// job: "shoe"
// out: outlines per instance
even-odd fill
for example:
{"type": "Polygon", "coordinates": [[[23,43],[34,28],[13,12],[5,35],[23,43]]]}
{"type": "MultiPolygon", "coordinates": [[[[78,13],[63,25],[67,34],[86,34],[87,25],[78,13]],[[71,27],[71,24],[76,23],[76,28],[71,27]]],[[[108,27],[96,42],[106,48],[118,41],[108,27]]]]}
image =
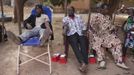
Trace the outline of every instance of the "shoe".
{"type": "Polygon", "coordinates": [[[99,65],[99,69],[106,69],[106,62],[104,61],[100,61],[99,65]]]}
{"type": "Polygon", "coordinates": [[[88,69],[87,70],[88,66],[84,63],[83,62],[79,68],[80,71],[84,73],[86,73],[88,69]]]}
{"type": "Polygon", "coordinates": [[[117,66],[124,69],[130,69],[123,63],[116,63],[117,66]]]}
{"type": "Polygon", "coordinates": [[[21,42],[20,38],[16,36],[13,32],[9,31],[7,31],[7,35],[10,40],[14,43],[18,45],[22,43],[21,42]]]}

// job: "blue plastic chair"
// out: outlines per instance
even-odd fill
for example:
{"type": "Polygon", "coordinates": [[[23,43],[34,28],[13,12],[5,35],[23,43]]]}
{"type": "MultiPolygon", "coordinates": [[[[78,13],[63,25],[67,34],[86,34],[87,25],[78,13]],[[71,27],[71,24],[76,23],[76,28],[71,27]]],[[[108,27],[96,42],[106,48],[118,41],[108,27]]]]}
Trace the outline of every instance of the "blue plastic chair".
{"type": "MultiPolygon", "coordinates": [[[[31,38],[18,46],[18,50],[17,61],[17,75],[19,75],[20,72],[19,71],[20,66],[25,64],[33,60],[35,60],[41,63],[49,66],[50,73],[50,75],[52,71],[51,64],[51,60],[50,49],[49,40],[50,40],[48,37],[47,47],[47,51],[35,57],[31,56],[30,55],[20,51],[23,47],[24,46],[40,46],[41,42],[40,43],[39,37],[33,37],[31,38]],[[20,54],[27,57],[31,58],[31,59],[24,61],[26,62],[20,63],[20,54]],[[49,61],[50,62],[46,62],[39,59],[39,57],[46,55],[47,53],[49,61]]],[[[50,9],[48,7],[44,6],[43,8],[46,13],[44,14],[48,15],[49,18],[52,23],[51,19],[52,21],[52,13],[50,9]]],[[[34,8],[32,11],[32,15],[33,13],[35,16],[36,12],[34,8]]]]}

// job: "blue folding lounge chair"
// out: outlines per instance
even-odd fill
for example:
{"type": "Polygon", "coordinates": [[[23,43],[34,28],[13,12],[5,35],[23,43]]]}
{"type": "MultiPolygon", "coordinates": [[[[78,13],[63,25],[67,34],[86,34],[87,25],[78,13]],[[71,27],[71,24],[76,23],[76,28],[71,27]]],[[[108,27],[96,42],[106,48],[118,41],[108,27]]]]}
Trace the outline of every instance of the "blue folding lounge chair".
{"type": "MultiPolygon", "coordinates": [[[[42,53],[39,55],[34,57],[29,55],[29,54],[22,52],[21,53],[21,48],[22,50],[23,46],[40,46],[40,42],[41,43],[39,39],[39,37],[33,37],[31,38],[25,42],[19,45],[18,48],[17,62],[17,75],[21,74],[20,73],[19,71],[20,67],[21,66],[33,60],[35,60],[41,63],[49,66],[50,73],[51,75],[52,70],[51,65],[51,61],[50,48],[49,42],[50,38],[48,38],[47,47],[47,51],[43,53],[42,53]],[[30,59],[20,63],[20,54],[29,58],[30,58],[30,59]],[[49,62],[43,61],[38,58],[45,55],[48,55],[49,62]]],[[[48,15],[50,20],[51,20],[51,17],[52,13],[45,13],[50,15],[48,15]]],[[[36,9],[31,10],[33,11],[36,9]]],[[[48,10],[48,9],[47,8],[47,10],[48,10]]],[[[33,13],[32,12],[32,14],[33,14],[33,13]]]]}

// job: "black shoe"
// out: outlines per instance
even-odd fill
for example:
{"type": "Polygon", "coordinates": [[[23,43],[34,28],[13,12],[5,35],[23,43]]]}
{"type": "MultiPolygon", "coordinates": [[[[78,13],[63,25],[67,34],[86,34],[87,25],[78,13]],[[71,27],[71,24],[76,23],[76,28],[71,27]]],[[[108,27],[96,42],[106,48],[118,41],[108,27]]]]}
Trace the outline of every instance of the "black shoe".
{"type": "Polygon", "coordinates": [[[7,35],[10,40],[14,43],[18,45],[22,43],[21,42],[20,38],[16,36],[13,32],[9,31],[7,31],[7,35]]]}

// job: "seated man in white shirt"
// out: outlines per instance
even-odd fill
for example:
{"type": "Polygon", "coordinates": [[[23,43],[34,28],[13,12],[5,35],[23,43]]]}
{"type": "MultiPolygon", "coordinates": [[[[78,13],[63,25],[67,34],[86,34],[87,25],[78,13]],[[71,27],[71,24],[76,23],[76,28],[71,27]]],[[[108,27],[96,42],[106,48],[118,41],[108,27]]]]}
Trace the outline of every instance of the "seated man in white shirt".
{"type": "Polygon", "coordinates": [[[43,14],[43,12],[42,5],[36,5],[35,8],[37,12],[36,16],[30,15],[30,17],[24,21],[24,23],[28,23],[30,21],[32,22],[30,23],[33,28],[32,29],[25,32],[18,36],[17,36],[13,33],[10,31],[7,32],[9,39],[11,39],[14,43],[19,44],[20,44],[26,41],[30,38],[36,36],[40,36],[40,38],[42,45],[43,45],[49,36],[51,33],[52,35],[52,32],[49,26],[49,21],[50,21],[47,15],[43,14]]]}
{"type": "Polygon", "coordinates": [[[63,25],[64,31],[64,35],[66,35],[69,41],[70,46],[71,45],[74,52],[76,56],[78,61],[80,64],[79,70],[83,72],[85,72],[87,70],[88,60],[88,55],[87,48],[88,50],[87,46],[88,48],[87,43],[86,36],[83,35],[85,34],[81,33],[85,30],[86,30],[86,27],[83,20],[82,20],[80,16],[75,14],[75,10],[74,7],[68,7],[68,14],[67,16],[63,18],[63,25]]]}

